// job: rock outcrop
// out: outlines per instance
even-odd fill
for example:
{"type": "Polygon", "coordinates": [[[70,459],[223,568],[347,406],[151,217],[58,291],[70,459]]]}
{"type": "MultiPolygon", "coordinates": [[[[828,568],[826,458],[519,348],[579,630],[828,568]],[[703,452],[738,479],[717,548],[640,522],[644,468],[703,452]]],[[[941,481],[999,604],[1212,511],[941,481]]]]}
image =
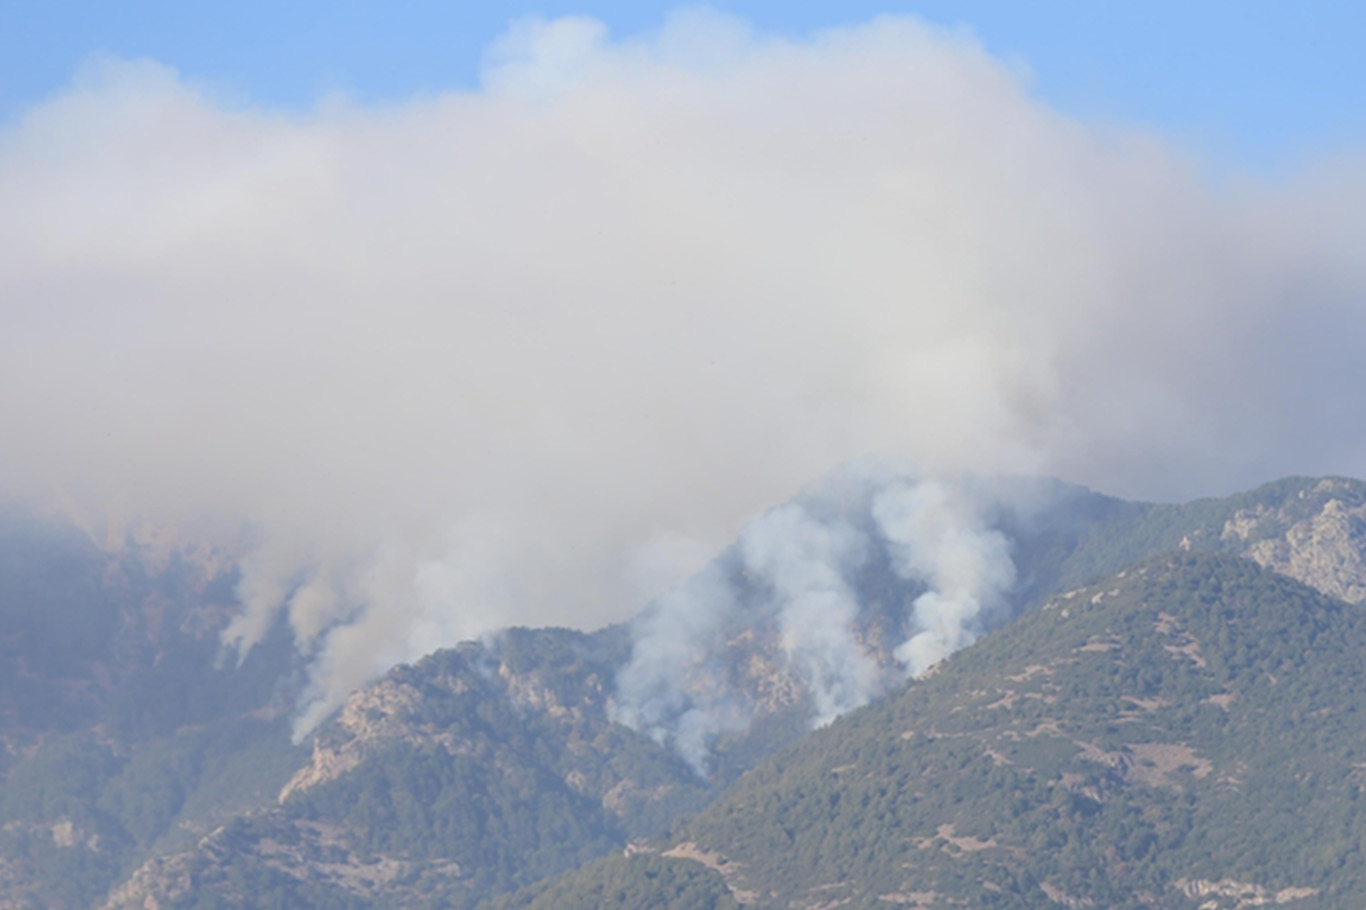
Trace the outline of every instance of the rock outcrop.
{"type": "Polygon", "coordinates": [[[1236,545],[1241,554],[1267,568],[1302,582],[1330,596],[1352,603],[1366,602],[1366,507],[1359,482],[1329,478],[1318,482],[1312,489],[1301,492],[1295,501],[1275,507],[1261,506],[1240,510],[1224,525],[1222,540],[1236,545]],[[1316,508],[1304,515],[1306,504],[1316,508]]]}

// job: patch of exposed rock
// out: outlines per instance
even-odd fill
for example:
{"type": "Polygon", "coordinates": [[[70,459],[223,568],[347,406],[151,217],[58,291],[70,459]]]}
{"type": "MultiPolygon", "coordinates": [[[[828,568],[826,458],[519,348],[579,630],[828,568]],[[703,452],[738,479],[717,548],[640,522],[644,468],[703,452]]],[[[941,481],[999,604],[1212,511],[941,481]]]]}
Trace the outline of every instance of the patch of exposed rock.
{"type": "Polygon", "coordinates": [[[193,887],[192,868],[193,854],[185,853],[167,857],[154,857],[142,865],[120,886],[110,893],[100,910],[159,910],[188,895],[193,887]]]}
{"type": "Polygon", "coordinates": [[[1191,899],[1201,901],[1199,910],[1241,910],[1245,908],[1290,904],[1318,895],[1318,888],[1296,887],[1273,890],[1256,884],[1226,879],[1218,881],[1180,879],[1175,884],[1176,889],[1191,899]]]}
{"type": "Polygon", "coordinates": [[[685,842],[663,852],[662,855],[671,858],[693,860],[718,873],[725,883],[727,888],[739,903],[748,904],[756,902],[760,896],[759,892],[739,887],[737,883],[738,864],[715,852],[706,850],[691,842],[685,842]]]}
{"type": "Polygon", "coordinates": [[[335,723],[335,735],[315,738],[311,762],[294,774],[279,794],[279,801],[283,802],[292,794],[333,780],[359,766],[364,759],[368,744],[381,740],[414,740],[422,737],[413,720],[414,713],[420,706],[422,695],[415,687],[387,678],[354,693],[349,697],[335,723]]]}
{"type": "Polygon", "coordinates": [[[1309,498],[1327,497],[1320,508],[1307,516],[1298,516],[1295,501],[1274,509],[1263,506],[1240,510],[1226,522],[1221,536],[1224,541],[1240,546],[1241,554],[1267,568],[1302,582],[1330,596],[1354,603],[1366,602],[1366,503],[1351,503],[1351,487],[1343,481],[1324,479],[1313,490],[1300,494],[1309,498]]]}

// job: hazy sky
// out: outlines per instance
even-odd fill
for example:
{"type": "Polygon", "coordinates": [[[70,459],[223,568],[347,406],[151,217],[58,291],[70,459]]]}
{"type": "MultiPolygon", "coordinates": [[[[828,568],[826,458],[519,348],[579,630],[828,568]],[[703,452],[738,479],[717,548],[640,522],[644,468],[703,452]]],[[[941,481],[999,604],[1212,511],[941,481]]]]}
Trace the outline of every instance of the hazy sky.
{"type": "MultiPolygon", "coordinates": [[[[881,13],[913,13],[931,22],[970,29],[990,52],[1030,71],[1032,91],[1060,109],[1083,117],[1147,124],[1177,136],[1220,166],[1273,170],[1366,134],[1366,57],[1360,50],[1366,31],[1366,6],[1350,0],[1230,0],[1097,3],[1086,0],[932,0],[896,4],[862,0],[791,2],[746,1],[715,5],[771,32],[798,35],[823,27],[864,21],[881,13]]],[[[167,0],[9,2],[0,20],[0,118],[62,88],[83,59],[95,52],[156,59],[231,99],[305,109],[327,94],[341,92],[366,102],[388,101],[475,85],[483,52],[515,17],[586,14],[603,21],[616,37],[657,29],[675,4],[653,0],[506,2],[262,2],[189,3],[167,0]]]]}
{"type": "Polygon", "coordinates": [[[700,566],[754,517],[837,465],[869,455],[911,460],[922,473],[1043,472],[1129,496],[1179,497],[1230,492],[1286,474],[1365,473],[1366,163],[1355,135],[1362,83],[1345,52],[1358,32],[1345,11],[1259,18],[1250,3],[1196,16],[1155,5],[1112,19],[962,7],[981,35],[914,17],[862,17],[846,27],[807,31],[834,13],[679,14],[463,21],[329,5],[326,19],[249,4],[78,9],[47,5],[5,21],[0,59],[13,73],[0,154],[0,493],[59,499],[84,511],[174,523],[212,516],[253,528],[231,645],[249,648],[282,610],[315,660],[315,716],[387,665],[510,623],[593,626],[623,618],[700,566]]]}

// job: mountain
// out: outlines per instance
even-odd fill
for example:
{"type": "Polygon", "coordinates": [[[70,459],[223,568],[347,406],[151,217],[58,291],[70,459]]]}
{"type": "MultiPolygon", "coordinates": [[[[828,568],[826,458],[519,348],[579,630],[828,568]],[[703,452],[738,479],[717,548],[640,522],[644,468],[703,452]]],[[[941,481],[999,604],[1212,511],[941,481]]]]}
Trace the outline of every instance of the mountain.
{"type": "Polygon", "coordinates": [[[297,662],[286,630],[279,629],[238,667],[220,660],[219,635],[234,612],[236,569],[223,555],[206,548],[171,546],[133,535],[101,543],[70,521],[10,507],[0,513],[0,907],[84,908],[91,906],[146,856],[187,846],[239,812],[270,799],[304,755],[289,742],[288,717],[297,662]]]}
{"type": "Polygon", "coordinates": [[[383,680],[351,697],[340,716],[317,735],[312,757],[282,789],[277,806],[240,819],[204,840],[193,853],[146,867],[110,901],[110,907],[144,906],[150,893],[162,907],[262,906],[263,893],[275,895],[282,907],[334,907],[382,897],[384,907],[467,906],[479,898],[563,871],[616,848],[630,832],[649,829],[660,804],[698,809],[705,786],[675,754],[606,718],[605,696],[628,641],[622,628],[590,635],[569,630],[510,630],[492,644],[466,644],[390,672],[383,680]]]}
{"type": "MultiPolygon", "coordinates": [[[[903,476],[828,477],[756,523],[702,574],[715,601],[665,597],[631,623],[588,633],[564,629],[514,629],[401,666],[359,692],[300,749],[288,742],[287,712],[301,681],[302,662],[283,623],[240,664],[223,659],[218,637],[234,611],[232,560],[186,542],[98,541],[63,522],[14,518],[0,541],[0,647],[6,649],[3,738],[9,757],[0,799],[0,907],[470,907],[498,894],[544,906],[608,894],[634,896],[642,874],[689,903],[734,899],[706,860],[734,877],[705,838],[657,841],[671,825],[751,786],[742,774],[807,737],[826,689],[849,653],[793,649],[792,604],[848,608],[846,634],[855,659],[877,670],[841,711],[902,689],[906,669],[899,653],[926,594],[948,591],[944,578],[905,570],[905,551],[884,520],[888,492],[926,493],[903,476]],[[823,545],[788,548],[798,557],[783,564],[755,542],[755,527],[823,545]],[[675,639],[669,610],[711,610],[705,633],[675,639]],[[657,672],[636,700],[623,681],[643,666],[657,672]],[[609,853],[618,857],[569,881],[555,877],[609,853]],[[705,738],[686,740],[685,733],[718,716],[705,738]],[[652,844],[655,851],[619,856],[629,844],[652,844]],[[48,700],[35,712],[29,690],[48,700]]],[[[1009,564],[1008,583],[963,626],[974,654],[1036,615],[1050,597],[1160,553],[1243,556],[1344,600],[1366,597],[1366,483],[1341,479],[1291,478],[1233,497],[1170,505],[1127,502],[1056,481],[959,479],[933,506],[931,527],[1009,564]]]]}
{"type": "MultiPolygon", "coordinates": [[[[1152,559],[1091,586],[1068,591],[941,664],[937,671],[892,698],[844,717],[747,775],[707,809],[644,849],[712,867],[744,905],[759,907],[1199,908],[1213,910],[1275,905],[1306,909],[1366,906],[1366,714],[1357,706],[1366,668],[1366,612],[1243,560],[1222,555],[1180,553],[1152,559]]],[[[640,905],[669,907],[663,896],[640,905]]],[[[624,876],[630,887],[642,887],[636,874],[624,876]]]]}
{"type": "Polygon", "coordinates": [[[1180,550],[1239,554],[1351,603],[1366,598],[1366,483],[1338,478],[1288,478],[1236,496],[1177,504],[1130,503],[1057,481],[1031,478],[961,478],[952,482],[917,482],[901,476],[856,471],[831,475],[748,525],[737,542],[694,580],[649,607],[633,624],[634,651],[619,678],[618,698],[629,708],[620,718],[679,748],[704,774],[718,757],[706,742],[785,711],[825,720],[879,696],[951,651],[1028,611],[1051,595],[1159,553],[1180,550]]]}

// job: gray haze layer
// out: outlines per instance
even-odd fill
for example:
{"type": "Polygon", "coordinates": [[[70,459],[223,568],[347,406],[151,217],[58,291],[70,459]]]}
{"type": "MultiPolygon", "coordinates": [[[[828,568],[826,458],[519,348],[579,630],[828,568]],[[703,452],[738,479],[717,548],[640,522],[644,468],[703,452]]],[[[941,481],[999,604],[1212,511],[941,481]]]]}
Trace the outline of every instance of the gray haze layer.
{"type": "MultiPolygon", "coordinates": [[[[8,493],[47,499],[103,521],[246,523],[243,612],[225,643],[243,653],[283,614],[314,661],[303,731],[385,666],[510,623],[594,625],[623,618],[700,567],[751,518],[835,465],[870,452],[911,459],[924,479],[963,470],[1051,472],[1116,493],[1161,497],[1220,492],[1289,472],[1366,474],[1364,317],[1366,169],[1352,153],[1274,183],[1204,177],[1199,163],[1153,134],[1071,121],[1033,100],[1020,76],[968,38],[892,17],[795,41],[754,34],[733,19],[690,13],[646,37],[614,41],[591,19],[521,22],[490,52],[481,88],[371,108],[331,99],[299,117],[220,98],[151,61],[94,61],[69,87],[0,131],[0,481],[8,493]]],[[[745,555],[783,596],[783,645],[830,715],[865,698],[866,669],[846,661],[848,592],[822,567],[859,559],[859,542],[794,510],[750,524],[745,555]]],[[[931,486],[890,493],[879,514],[890,539],[905,543],[901,566],[939,593],[914,609],[927,620],[901,651],[908,673],[972,638],[974,613],[1011,580],[988,530],[941,508],[931,486]],[[941,542],[929,557],[914,542],[933,532],[941,542]]]]}

